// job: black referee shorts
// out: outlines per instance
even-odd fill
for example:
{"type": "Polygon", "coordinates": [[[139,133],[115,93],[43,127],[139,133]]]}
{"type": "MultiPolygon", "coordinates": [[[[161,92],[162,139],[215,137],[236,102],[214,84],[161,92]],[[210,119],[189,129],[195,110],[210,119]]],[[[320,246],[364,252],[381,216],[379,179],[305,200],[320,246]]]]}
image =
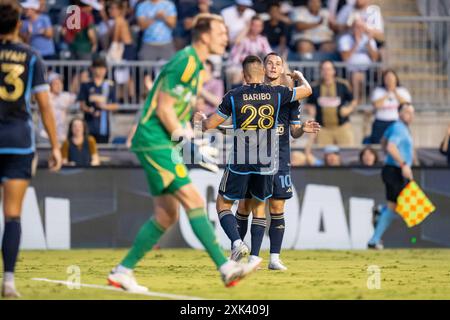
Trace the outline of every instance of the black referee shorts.
{"type": "Polygon", "coordinates": [[[382,172],[382,180],[385,185],[386,189],[386,197],[388,201],[396,203],[399,195],[404,188],[408,184],[408,180],[403,177],[401,168],[394,166],[390,166],[388,165],[383,167],[382,172]]]}

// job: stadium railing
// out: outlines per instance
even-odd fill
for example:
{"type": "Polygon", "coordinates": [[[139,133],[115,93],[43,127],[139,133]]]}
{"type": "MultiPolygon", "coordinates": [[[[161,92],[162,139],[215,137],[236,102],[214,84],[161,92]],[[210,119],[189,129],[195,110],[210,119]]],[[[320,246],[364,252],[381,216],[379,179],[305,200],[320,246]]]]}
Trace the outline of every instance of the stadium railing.
{"type": "Polygon", "coordinates": [[[422,17],[412,16],[386,17],[386,59],[385,64],[397,71],[402,85],[406,87],[412,94],[415,105],[424,110],[443,111],[449,111],[450,88],[449,90],[450,65],[448,58],[450,54],[450,16],[426,16],[422,17]]]}
{"type": "MultiPolygon", "coordinates": [[[[112,63],[108,65],[108,78],[114,80],[116,93],[123,92],[123,103],[121,103],[121,110],[138,110],[141,106],[146,97],[146,91],[144,81],[145,75],[150,74],[154,79],[165,62],[147,61],[127,61],[120,63],[112,63]],[[133,93],[128,90],[128,84],[119,82],[120,78],[125,79],[131,79],[134,87],[133,93]]],[[[62,75],[65,80],[65,88],[70,89],[72,82],[80,78],[80,74],[84,71],[88,70],[91,64],[91,61],[54,60],[45,62],[49,69],[62,75]]],[[[366,84],[363,88],[363,96],[365,97],[362,104],[370,104],[370,92],[377,86],[381,84],[381,77],[382,63],[374,63],[367,66],[366,77],[366,84]]],[[[290,68],[303,72],[306,78],[311,81],[319,79],[319,62],[288,62],[290,68]]],[[[347,70],[347,64],[343,62],[336,62],[337,76],[346,79],[350,78],[347,70]]],[[[226,91],[232,88],[225,77],[225,73],[221,72],[225,83],[226,91]]]]}

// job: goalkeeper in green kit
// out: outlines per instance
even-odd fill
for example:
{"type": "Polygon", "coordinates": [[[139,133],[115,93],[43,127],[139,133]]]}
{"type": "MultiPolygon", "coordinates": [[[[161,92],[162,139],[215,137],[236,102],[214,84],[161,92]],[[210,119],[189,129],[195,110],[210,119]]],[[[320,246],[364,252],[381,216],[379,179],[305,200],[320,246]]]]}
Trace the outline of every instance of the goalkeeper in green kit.
{"type": "Polygon", "coordinates": [[[132,292],[147,292],[148,288],[138,285],[132,273],[137,264],[152,248],[168,228],[178,221],[180,203],[187,213],[192,229],[216,265],[226,286],[232,286],[259,266],[260,260],[247,264],[241,264],[228,260],[220,247],[211,224],[207,217],[204,200],[189,178],[188,171],[171,137],[193,137],[193,132],[189,122],[192,116],[191,101],[196,97],[198,88],[202,86],[200,74],[203,68],[203,62],[212,54],[224,54],[228,40],[227,30],[221,17],[213,14],[201,14],[196,17],[192,33],[193,43],[176,54],[162,69],[146,101],[136,133],[133,139],[132,147],[145,171],[151,193],[154,198],[154,216],[142,226],[136,237],[133,246],[124,259],[112,271],[108,277],[108,284],[132,292]]]}

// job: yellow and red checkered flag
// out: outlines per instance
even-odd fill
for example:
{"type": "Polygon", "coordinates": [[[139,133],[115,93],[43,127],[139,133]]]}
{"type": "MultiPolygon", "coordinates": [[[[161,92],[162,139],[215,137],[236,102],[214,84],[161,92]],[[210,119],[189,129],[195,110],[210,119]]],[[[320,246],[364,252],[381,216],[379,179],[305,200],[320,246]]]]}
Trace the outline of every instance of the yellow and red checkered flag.
{"type": "Polygon", "coordinates": [[[406,223],[410,228],[419,224],[426,219],[426,217],[435,211],[435,207],[418,185],[415,181],[410,181],[400,194],[397,199],[397,203],[396,212],[403,218],[406,223]]]}

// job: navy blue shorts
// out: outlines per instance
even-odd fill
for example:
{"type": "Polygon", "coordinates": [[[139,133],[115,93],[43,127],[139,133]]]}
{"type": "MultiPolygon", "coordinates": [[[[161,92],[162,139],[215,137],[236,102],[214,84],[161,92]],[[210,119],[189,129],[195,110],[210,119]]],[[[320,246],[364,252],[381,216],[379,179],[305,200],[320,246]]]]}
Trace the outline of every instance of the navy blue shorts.
{"type": "Polygon", "coordinates": [[[219,194],[228,200],[241,200],[245,199],[248,192],[252,197],[262,201],[264,201],[272,196],[273,184],[274,175],[263,175],[251,174],[245,175],[234,173],[227,168],[224,173],[219,189],[219,194]]]}
{"type": "Polygon", "coordinates": [[[273,193],[272,198],[275,199],[285,200],[289,199],[293,197],[293,192],[292,185],[291,174],[290,170],[280,170],[274,177],[273,193]]]}
{"type": "Polygon", "coordinates": [[[34,153],[26,155],[0,154],[0,183],[4,183],[5,181],[14,179],[25,180],[30,180],[32,176],[32,164],[34,157],[34,153]]]}

